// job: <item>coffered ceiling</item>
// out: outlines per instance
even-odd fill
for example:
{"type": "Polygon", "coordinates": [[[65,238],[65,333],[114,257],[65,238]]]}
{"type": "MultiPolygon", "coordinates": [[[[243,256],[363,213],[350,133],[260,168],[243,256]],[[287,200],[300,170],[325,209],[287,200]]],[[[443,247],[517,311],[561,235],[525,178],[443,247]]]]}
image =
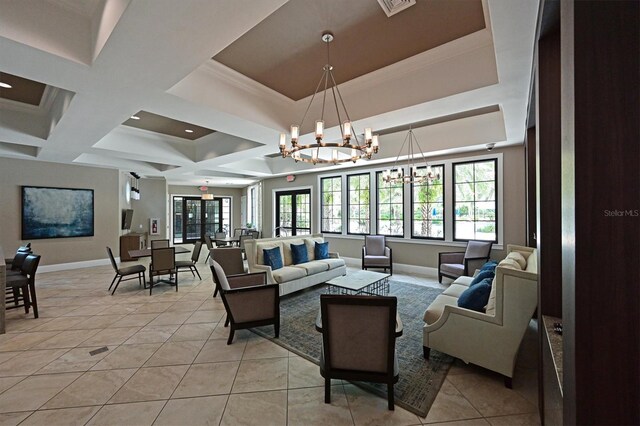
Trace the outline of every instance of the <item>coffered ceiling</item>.
{"type": "MultiPolygon", "coordinates": [[[[424,0],[388,18],[376,0],[219,0],[215,1],[45,0],[3,3],[0,18],[0,72],[45,85],[38,106],[22,107],[3,90],[0,94],[0,156],[118,168],[151,177],[165,177],[170,183],[244,186],[264,177],[319,169],[269,155],[277,152],[278,134],[301,119],[327,58],[320,36],[327,29],[335,34],[330,59],[355,128],[372,127],[381,134],[382,149],[375,162],[394,160],[407,125],[418,122],[421,144],[427,155],[482,149],[489,142],[502,146],[523,144],[538,0],[424,0]],[[148,114],[147,127],[130,116],[148,114]],[[187,135],[184,126],[195,131],[187,135]]],[[[326,117],[327,136],[337,136],[337,117],[326,117]]],[[[316,104],[308,111],[313,118],[320,113],[316,104]]],[[[310,128],[303,128],[302,140],[310,138],[310,128]]]]}

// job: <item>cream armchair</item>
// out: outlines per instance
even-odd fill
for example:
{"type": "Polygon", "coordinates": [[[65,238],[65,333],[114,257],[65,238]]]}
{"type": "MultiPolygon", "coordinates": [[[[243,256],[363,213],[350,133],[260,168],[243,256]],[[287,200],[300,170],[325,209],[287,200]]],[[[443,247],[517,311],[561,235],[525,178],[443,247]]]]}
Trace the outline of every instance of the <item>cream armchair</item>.
{"type": "Polygon", "coordinates": [[[434,300],[425,313],[423,332],[424,357],[428,359],[431,348],[436,350],[499,373],[505,376],[505,386],[510,387],[520,344],[537,305],[537,251],[525,246],[508,245],[507,252],[518,251],[524,258],[527,264],[520,270],[498,264],[486,312],[479,312],[457,307],[457,299],[471,281],[472,277],[460,277],[446,290],[434,300]]]}

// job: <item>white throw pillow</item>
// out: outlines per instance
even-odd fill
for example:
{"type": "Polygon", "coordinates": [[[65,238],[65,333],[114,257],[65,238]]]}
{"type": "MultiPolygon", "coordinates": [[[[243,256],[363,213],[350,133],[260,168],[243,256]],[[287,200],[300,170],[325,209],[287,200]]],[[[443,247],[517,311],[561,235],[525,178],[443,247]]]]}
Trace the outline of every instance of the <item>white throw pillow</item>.
{"type": "Polygon", "coordinates": [[[519,263],[516,260],[508,258],[504,258],[498,265],[498,267],[502,267],[507,268],[518,270],[522,270],[519,263]]]}
{"type": "Polygon", "coordinates": [[[506,258],[515,260],[519,265],[521,270],[526,268],[526,266],[527,262],[523,255],[517,251],[513,251],[508,254],[506,258]]]}

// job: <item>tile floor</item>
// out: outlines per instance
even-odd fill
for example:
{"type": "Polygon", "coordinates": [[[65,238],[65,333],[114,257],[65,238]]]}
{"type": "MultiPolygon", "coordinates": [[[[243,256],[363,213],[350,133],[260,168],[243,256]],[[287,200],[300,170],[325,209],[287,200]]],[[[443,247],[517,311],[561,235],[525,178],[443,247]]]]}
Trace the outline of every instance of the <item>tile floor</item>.
{"type": "MultiPolygon", "coordinates": [[[[317,366],[248,331],[240,331],[231,346],[226,345],[228,330],[224,328],[224,308],[219,298],[213,299],[211,274],[204,262],[199,264],[202,281],[187,273],[181,274],[179,293],[168,286],[156,287],[151,297],[133,280],[122,283],[113,297],[106,290],[114,274],[109,266],[37,274],[37,291],[41,316],[38,320],[18,309],[7,312],[7,334],[0,336],[0,425],[185,425],[213,424],[218,425],[418,425],[422,424],[473,425],[519,425],[538,424],[535,323],[527,334],[519,359],[513,390],[505,389],[500,375],[458,362],[452,367],[427,417],[421,418],[399,407],[393,412],[386,410],[386,400],[372,395],[351,384],[334,381],[331,405],[323,403],[323,382],[317,366]],[[104,346],[109,350],[92,356],[88,352],[104,346]]],[[[396,274],[395,279],[430,286],[440,286],[433,278],[396,274]]]]}

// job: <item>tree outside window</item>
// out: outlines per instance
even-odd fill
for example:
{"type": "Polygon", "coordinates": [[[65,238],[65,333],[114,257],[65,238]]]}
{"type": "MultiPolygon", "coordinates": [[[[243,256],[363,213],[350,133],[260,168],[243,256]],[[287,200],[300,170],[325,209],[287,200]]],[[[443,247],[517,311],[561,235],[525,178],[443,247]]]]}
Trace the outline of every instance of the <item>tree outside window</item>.
{"type": "Polygon", "coordinates": [[[474,239],[478,240],[497,241],[497,225],[496,221],[497,201],[497,179],[496,175],[497,163],[496,159],[462,163],[454,163],[453,167],[454,173],[454,240],[467,240],[474,239]]]}
{"type": "MultiPolygon", "coordinates": [[[[439,165],[437,166],[432,166],[433,173],[441,177],[438,179],[428,180],[422,183],[418,183],[412,184],[412,237],[423,238],[444,239],[444,166],[439,165]]],[[[427,171],[426,166],[417,168],[416,171],[419,176],[424,176],[427,171]]]]}

